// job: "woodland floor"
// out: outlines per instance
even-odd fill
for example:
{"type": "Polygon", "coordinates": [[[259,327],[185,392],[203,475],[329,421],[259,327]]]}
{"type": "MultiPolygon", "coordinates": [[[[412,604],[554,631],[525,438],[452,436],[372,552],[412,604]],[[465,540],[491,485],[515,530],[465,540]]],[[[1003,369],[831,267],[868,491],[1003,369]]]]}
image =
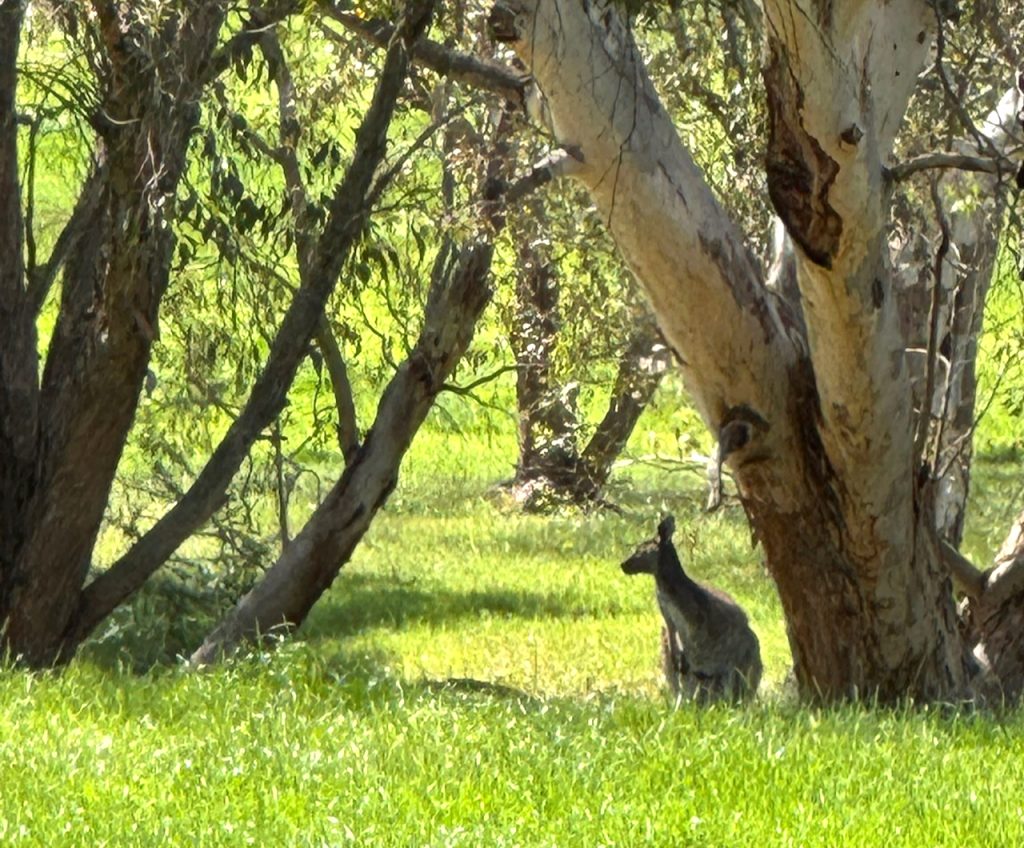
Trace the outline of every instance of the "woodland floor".
{"type": "MultiPolygon", "coordinates": [[[[1024,844],[1024,717],[944,714],[940,711],[809,710],[795,704],[785,685],[788,657],[780,609],[735,505],[704,516],[702,479],[689,472],[640,463],[621,469],[611,495],[624,511],[523,516],[492,487],[508,470],[509,444],[427,432],[415,448],[399,490],[300,637],[277,649],[201,674],[167,662],[133,672],[140,645],[161,641],[165,651],[190,630],[180,621],[160,622],[160,598],[145,600],[120,616],[71,668],[58,675],[0,671],[0,845],[620,846],[651,845],[1010,846],[1024,844]],[[761,641],[767,671],[757,703],[742,709],[673,708],[662,691],[657,658],[659,621],[649,581],[625,578],[616,565],[667,510],[677,514],[679,551],[694,575],[724,587],[746,606],[761,641]]],[[[980,464],[966,550],[983,563],[1020,502],[1018,461],[980,464]]]]}

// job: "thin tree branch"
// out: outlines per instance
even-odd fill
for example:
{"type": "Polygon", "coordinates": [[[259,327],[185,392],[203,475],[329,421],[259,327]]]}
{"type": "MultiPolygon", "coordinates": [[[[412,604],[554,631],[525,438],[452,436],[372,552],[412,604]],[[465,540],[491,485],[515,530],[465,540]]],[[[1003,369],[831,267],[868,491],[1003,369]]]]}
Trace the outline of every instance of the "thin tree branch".
{"type": "Polygon", "coordinates": [[[496,380],[506,373],[517,371],[518,365],[506,365],[465,385],[459,385],[451,383],[446,383],[442,386],[442,390],[454,394],[472,397],[476,399],[472,394],[473,390],[496,380]]]}
{"type": "MultiPolygon", "coordinates": [[[[437,42],[424,39],[416,45],[413,55],[413,62],[447,77],[470,86],[499,94],[520,105],[525,104],[525,91],[530,82],[529,76],[492,62],[479,59],[470,54],[449,48],[437,42]]],[[[342,10],[338,3],[327,3],[325,11],[328,17],[362,40],[380,47],[387,47],[394,32],[393,25],[381,19],[367,20],[342,10]]],[[[331,40],[342,41],[340,33],[325,25],[322,30],[331,40]]]]}
{"type": "Polygon", "coordinates": [[[956,549],[946,541],[940,541],[940,555],[949,572],[955,587],[964,594],[972,598],[979,598],[986,592],[988,575],[980,570],[956,549]]]}
{"type": "Polygon", "coordinates": [[[28,278],[28,297],[34,314],[38,315],[58,274],[67,258],[85,232],[88,225],[98,210],[102,187],[105,179],[105,174],[102,168],[96,167],[89,175],[84,182],[74,209],[62,229],[45,264],[36,266],[28,278]]]}
{"type": "Polygon", "coordinates": [[[300,11],[301,4],[292,0],[283,0],[283,2],[272,4],[273,8],[257,7],[251,10],[251,17],[248,26],[234,35],[220,48],[213,54],[205,70],[203,80],[207,83],[220,76],[239,58],[246,56],[267,32],[273,32],[276,25],[291,15],[300,11]]]}
{"type": "Polygon", "coordinates": [[[359,448],[359,432],[353,392],[345,360],[329,322],[322,314],[316,333],[316,342],[326,364],[338,415],[337,430],[339,446],[346,463],[351,462],[359,448]]]}
{"type": "Polygon", "coordinates": [[[922,171],[936,169],[951,169],[974,172],[998,174],[1003,173],[1011,173],[1016,166],[1008,157],[978,156],[945,152],[931,152],[914,158],[886,169],[885,176],[893,182],[900,182],[922,171]]]}
{"type": "Polygon", "coordinates": [[[938,188],[938,177],[931,182],[931,195],[941,232],[941,240],[936,252],[934,263],[934,277],[929,316],[929,330],[926,367],[926,381],[915,441],[915,469],[925,458],[925,449],[931,424],[936,364],[938,352],[938,326],[942,286],[942,272],[951,243],[950,226],[944,210],[938,188]]]}

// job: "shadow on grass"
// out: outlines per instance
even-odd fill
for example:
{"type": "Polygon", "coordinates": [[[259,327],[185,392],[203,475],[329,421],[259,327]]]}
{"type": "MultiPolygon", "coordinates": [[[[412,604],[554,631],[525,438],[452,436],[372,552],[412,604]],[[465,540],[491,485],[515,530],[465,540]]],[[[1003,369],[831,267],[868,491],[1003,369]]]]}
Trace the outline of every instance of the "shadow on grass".
{"type": "Polygon", "coordinates": [[[434,584],[423,586],[397,578],[391,579],[376,575],[353,574],[345,576],[335,584],[334,591],[316,606],[301,631],[301,637],[307,641],[342,638],[381,626],[398,630],[413,625],[439,625],[464,619],[494,615],[527,619],[573,617],[581,615],[578,606],[555,597],[539,593],[508,590],[478,590],[456,591],[434,584]]]}

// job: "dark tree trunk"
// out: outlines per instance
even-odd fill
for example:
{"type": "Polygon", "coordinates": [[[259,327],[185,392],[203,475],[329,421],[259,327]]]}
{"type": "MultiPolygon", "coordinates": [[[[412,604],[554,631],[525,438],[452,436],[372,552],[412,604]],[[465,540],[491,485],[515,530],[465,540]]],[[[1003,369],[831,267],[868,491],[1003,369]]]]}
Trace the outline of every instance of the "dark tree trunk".
{"type": "MultiPolygon", "coordinates": [[[[264,367],[240,416],[234,421],[202,471],[182,498],[108,570],[96,578],[83,592],[74,617],[64,636],[64,656],[70,655],[81,641],[118,605],[131,596],[221,504],[231,480],[259,434],[275,420],[283,408],[296,370],[309,351],[309,342],[322,321],[324,307],[353,245],[357,242],[370,213],[373,176],[386,151],[387,134],[408,65],[406,44],[398,39],[388,53],[375,95],[357,136],[357,150],[343,180],[337,185],[324,230],[309,254],[300,257],[301,285],[281,324],[264,367]]],[[[416,37],[425,23],[410,27],[409,39],[416,37]]],[[[310,244],[312,237],[307,232],[296,244],[310,244]]]]}
{"type": "Polygon", "coordinates": [[[1024,511],[1014,522],[1000,550],[995,557],[993,568],[983,575],[982,591],[967,599],[963,604],[969,638],[975,646],[974,655],[984,668],[990,671],[994,697],[1004,699],[1010,703],[1018,703],[1024,691],[1024,511]]]}
{"type": "Polygon", "coordinates": [[[216,42],[225,11],[220,2],[200,2],[157,34],[139,19],[122,19],[120,9],[104,5],[98,13],[98,25],[108,50],[107,98],[97,113],[103,186],[88,228],[67,259],[59,316],[43,372],[31,492],[20,512],[21,532],[8,578],[13,589],[8,598],[2,649],[30,665],[48,665],[57,655],[63,632],[77,605],[122,449],[132,422],[156,331],[159,302],[166,289],[174,241],[171,232],[177,186],[184,169],[186,149],[198,119],[197,100],[203,73],[216,42]]]}
{"type": "Polygon", "coordinates": [[[13,599],[18,553],[24,541],[25,509],[34,487],[36,443],[38,423],[38,363],[36,349],[35,314],[25,288],[23,261],[23,225],[20,203],[18,136],[16,105],[18,48],[24,11],[23,3],[1,2],[0,7],[0,329],[0,434],[0,622],[5,621],[13,599]]]}
{"type": "Polygon", "coordinates": [[[537,222],[544,219],[540,203],[533,203],[529,220],[516,232],[518,269],[516,288],[516,308],[511,339],[517,366],[516,396],[519,424],[519,455],[513,488],[531,493],[533,486],[561,488],[571,484],[579,458],[577,439],[579,424],[574,391],[561,385],[554,374],[552,358],[561,324],[558,306],[559,288],[556,272],[538,244],[537,222]]]}
{"type": "Polygon", "coordinates": [[[653,397],[669,365],[668,350],[651,318],[644,318],[631,337],[619,360],[616,376],[607,410],[581,455],[573,484],[579,501],[598,497],[608,480],[614,463],[623,452],[638,421],[653,397]]]}
{"type": "Polygon", "coordinates": [[[583,427],[576,404],[576,389],[558,380],[552,360],[562,323],[559,311],[559,282],[555,270],[543,251],[537,225],[545,216],[540,203],[533,203],[528,223],[520,226],[517,233],[518,272],[512,346],[517,365],[516,397],[518,414],[519,456],[512,488],[515,497],[529,509],[540,509],[554,501],[590,502],[599,498],[613,465],[625,447],[638,419],[654,394],[667,367],[667,348],[663,345],[652,318],[645,318],[629,339],[619,359],[607,411],[586,446],[581,449],[579,438],[583,427]]]}
{"type": "Polygon", "coordinates": [[[337,414],[337,422],[336,427],[339,447],[347,463],[353,459],[359,446],[359,432],[352,388],[343,354],[326,315],[321,315],[315,337],[317,345],[327,367],[337,414]]]}

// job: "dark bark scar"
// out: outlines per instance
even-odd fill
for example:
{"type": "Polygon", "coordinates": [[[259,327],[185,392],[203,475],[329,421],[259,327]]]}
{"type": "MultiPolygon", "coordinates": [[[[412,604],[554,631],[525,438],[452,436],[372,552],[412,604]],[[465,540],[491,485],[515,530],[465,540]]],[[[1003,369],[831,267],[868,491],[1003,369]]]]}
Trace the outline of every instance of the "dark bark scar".
{"type": "Polygon", "coordinates": [[[804,105],[803,91],[791,72],[781,47],[775,46],[764,73],[769,110],[770,135],[766,159],[766,168],[769,193],[774,207],[786,226],[788,232],[810,260],[821,267],[831,268],[833,257],[837,254],[843,227],[842,219],[829,203],[829,192],[839,171],[839,165],[823,149],[817,139],[809,134],[801,122],[804,105]]]}

